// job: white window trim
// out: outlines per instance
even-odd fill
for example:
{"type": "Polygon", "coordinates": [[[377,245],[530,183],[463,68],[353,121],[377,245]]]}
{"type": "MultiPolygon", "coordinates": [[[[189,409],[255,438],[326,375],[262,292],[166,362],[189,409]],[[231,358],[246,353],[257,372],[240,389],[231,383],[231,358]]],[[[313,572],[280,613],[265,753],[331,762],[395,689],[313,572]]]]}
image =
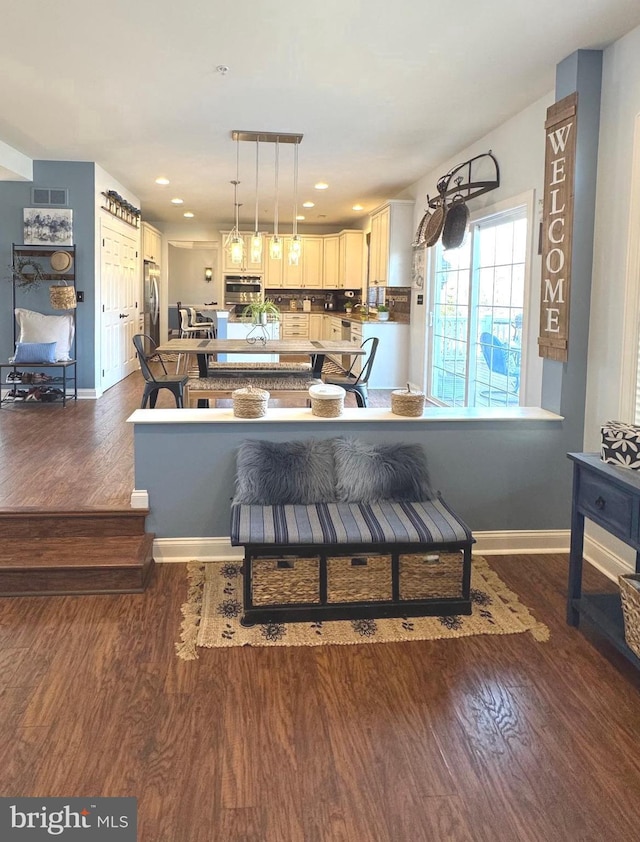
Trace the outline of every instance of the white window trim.
{"type": "Polygon", "coordinates": [[[640,411],[640,386],[638,382],[640,370],[640,239],[638,235],[640,228],[640,113],[635,120],[630,187],[630,199],[625,287],[625,298],[623,328],[621,332],[621,382],[618,418],[632,420],[636,417],[636,411],[640,411]]]}
{"type": "MultiPolygon", "coordinates": [[[[525,206],[528,224],[527,234],[523,306],[523,311],[526,317],[523,321],[521,346],[524,350],[523,357],[524,365],[521,370],[520,381],[521,406],[540,406],[541,396],[537,395],[535,399],[529,394],[527,386],[527,372],[532,363],[529,342],[530,331],[537,331],[540,314],[531,312],[531,293],[532,271],[534,260],[534,245],[538,232],[537,220],[535,216],[535,190],[531,189],[481,208],[470,213],[469,227],[480,220],[487,219],[510,211],[519,206],[525,206]]],[[[426,321],[426,330],[425,341],[427,345],[424,389],[426,387],[432,363],[432,347],[430,331],[430,317],[426,321]]],[[[430,254],[429,265],[429,280],[427,304],[429,314],[433,305],[433,295],[436,260],[430,254]]]]}

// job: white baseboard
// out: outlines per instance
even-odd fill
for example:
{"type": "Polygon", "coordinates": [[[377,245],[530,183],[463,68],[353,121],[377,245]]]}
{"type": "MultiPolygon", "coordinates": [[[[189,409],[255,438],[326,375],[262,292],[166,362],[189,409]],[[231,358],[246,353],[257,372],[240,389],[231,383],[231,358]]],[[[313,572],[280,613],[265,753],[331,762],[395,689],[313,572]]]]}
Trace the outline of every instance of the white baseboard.
{"type": "MultiPolygon", "coordinates": [[[[479,555],[519,555],[565,553],[569,552],[570,530],[550,530],[548,531],[523,531],[479,532],[473,533],[476,540],[473,551],[479,555]]],[[[192,560],[211,561],[237,561],[243,558],[243,547],[231,547],[228,538],[200,537],[202,538],[157,538],[154,542],[154,558],[157,563],[184,563],[192,560]]],[[[584,548],[584,558],[606,576],[617,582],[618,575],[633,572],[632,568],[623,560],[595,540],[585,537],[584,548]]],[[[147,492],[139,492],[142,496],[147,492]]]]}

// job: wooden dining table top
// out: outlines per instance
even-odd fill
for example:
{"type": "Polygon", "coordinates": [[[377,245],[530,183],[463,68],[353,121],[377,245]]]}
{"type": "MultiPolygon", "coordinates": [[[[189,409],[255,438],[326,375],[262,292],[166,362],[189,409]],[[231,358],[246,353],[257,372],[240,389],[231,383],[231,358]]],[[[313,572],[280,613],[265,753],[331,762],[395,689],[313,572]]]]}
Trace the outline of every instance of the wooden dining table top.
{"type": "Polygon", "coordinates": [[[191,338],[187,339],[174,339],[158,346],[156,351],[160,353],[203,354],[209,355],[218,354],[240,354],[323,355],[330,354],[359,356],[365,354],[366,350],[347,341],[335,340],[268,340],[264,345],[260,341],[250,344],[244,339],[206,339],[191,338]]]}

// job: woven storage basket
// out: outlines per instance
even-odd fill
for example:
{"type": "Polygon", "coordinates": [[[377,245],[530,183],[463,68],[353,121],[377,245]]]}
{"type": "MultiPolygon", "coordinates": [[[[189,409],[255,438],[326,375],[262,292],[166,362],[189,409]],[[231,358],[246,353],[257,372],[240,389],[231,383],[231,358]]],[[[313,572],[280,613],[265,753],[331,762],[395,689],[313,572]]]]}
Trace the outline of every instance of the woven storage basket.
{"type": "Polygon", "coordinates": [[[327,557],[327,603],[392,600],[391,555],[380,555],[373,554],[369,555],[338,557],[327,557]]]}
{"type": "Polygon", "coordinates": [[[625,639],[626,643],[636,656],[640,658],[640,574],[620,575],[618,579],[619,584],[624,621],[625,639]]]}
{"type": "Polygon", "coordinates": [[[268,391],[250,386],[232,391],[233,409],[234,417],[247,418],[257,418],[262,417],[266,414],[268,402],[270,395],[268,391]]]}
{"type": "Polygon", "coordinates": [[[53,285],[49,287],[49,291],[50,303],[53,309],[63,310],[76,308],[77,304],[75,288],[72,285],[53,285]]]}
{"type": "Polygon", "coordinates": [[[463,557],[462,553],[434,553],[425,552],[412,554],[399,554],[399,584],[400,598],[405,600],[416,599],[441,598],[458,598],[462,597],[463,557]]]}
{"type": "Polygon", "coordinates": [[[408,383],[406,390],[394,390],[391,394],[391,410],[393,414],[410,417],[418,417],[422,415],[424,407],[425,397],[424,393],[420,391],[412,391],[408,383]]]}
{"type": "Polygon", "coordinates": [[[278,556],[256,558],[252,560],[252,601],[254,605],[282,605],[300,603],[320,603],[319,586],[319,557],[278,556]]]}
{"type": "Polygon", "coordinates": [[[334,417],[339,417],[343,411],[346,392],[342,387],[326,384],[317,384],[309,387],[309,394],[311,401],[312,414],[316,416],[329,418],[334,417]]]}

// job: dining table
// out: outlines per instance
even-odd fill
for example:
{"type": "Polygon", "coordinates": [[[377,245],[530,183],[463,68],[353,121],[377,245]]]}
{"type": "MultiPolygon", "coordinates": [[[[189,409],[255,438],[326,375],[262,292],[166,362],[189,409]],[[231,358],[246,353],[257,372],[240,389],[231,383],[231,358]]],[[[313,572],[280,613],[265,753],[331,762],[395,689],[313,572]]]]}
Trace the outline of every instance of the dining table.
{"type": "Polygon", "coordinates": [[[311,377],[320,378],[325,358],[329,355],[338,357],[345,356],[363,356],[367,350],[346,340],[268,340],[264,342],[249,343],[243,339],[209,339],[187,338],[183,339],[173,339],[156,347],[156,354],[173,353],[197,356],[199,377],[208,377],[208,358],[217,359],[217,354],[253,354],[277,355],[280,357],[309,355],[312,366],[311,377]]]}

